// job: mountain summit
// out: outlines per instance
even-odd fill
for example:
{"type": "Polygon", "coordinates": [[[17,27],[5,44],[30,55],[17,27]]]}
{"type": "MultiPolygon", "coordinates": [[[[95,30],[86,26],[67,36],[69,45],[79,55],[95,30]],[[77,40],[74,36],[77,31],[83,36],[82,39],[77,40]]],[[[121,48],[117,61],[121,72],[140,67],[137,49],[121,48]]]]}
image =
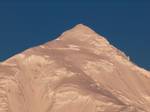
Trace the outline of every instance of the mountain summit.
{"type": "Polygon", "coordinates": [[[150,112],[150,72],[147,71],[133,64],[125,54],[113,46],[103,37],[99,35],[94,31],[81,23],[70,30],[64,32],[61,36],[54,40],[46,43],[42,45],[28,49],[23,52],[12,57],[3,62],[0,63],[0,112],[150,112]]]}

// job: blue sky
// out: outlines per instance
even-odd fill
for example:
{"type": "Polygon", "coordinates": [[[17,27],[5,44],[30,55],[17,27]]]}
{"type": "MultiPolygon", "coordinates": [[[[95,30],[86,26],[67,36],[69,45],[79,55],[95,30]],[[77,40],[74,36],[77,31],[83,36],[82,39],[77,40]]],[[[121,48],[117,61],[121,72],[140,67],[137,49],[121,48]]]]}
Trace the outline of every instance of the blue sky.
{"type": "Polygon", "coordinates": [[[0,61],[4,60],[13,55],[33,46],[41,44],[57,37],[63,32],[68,29],[72,28],[75,24],[82,23],[87,25],[93,29],[98,33],[106,37],[112,44],[126,53],[130,57],[132,61],[140,66],[150,70],[150,9],[150,2],[147,0],[136,1],[126,0],[115,0],[111,1],[107,0],[78,0],[74,1],[68,0],[63,0],[57,1],[59,0],[52,1],[36,0],[24,0],[20,1],[14,0],[1,0],[0,3],[0,61]]]}

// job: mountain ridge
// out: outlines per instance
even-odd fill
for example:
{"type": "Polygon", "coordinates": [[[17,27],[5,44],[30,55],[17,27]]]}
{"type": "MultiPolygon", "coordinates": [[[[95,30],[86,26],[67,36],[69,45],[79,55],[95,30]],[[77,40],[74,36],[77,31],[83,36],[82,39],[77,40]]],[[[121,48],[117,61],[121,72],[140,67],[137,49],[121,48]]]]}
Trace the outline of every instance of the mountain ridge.
{"type": "Polygon", "coordinates": [[[150,81],[150,72],[140,68],[131,62],[127,56],[119,50],[111,45],[105,38],[97,34],[97,33],[81,23],[70,30],[68,30],[56,39],[39,46],[34,47],[26,50],[8,59],[0,64],[0,100],[0,109],[3,112],[48,112],[108,112],[150,112],[150,91],[149,87],[150,81]]]}

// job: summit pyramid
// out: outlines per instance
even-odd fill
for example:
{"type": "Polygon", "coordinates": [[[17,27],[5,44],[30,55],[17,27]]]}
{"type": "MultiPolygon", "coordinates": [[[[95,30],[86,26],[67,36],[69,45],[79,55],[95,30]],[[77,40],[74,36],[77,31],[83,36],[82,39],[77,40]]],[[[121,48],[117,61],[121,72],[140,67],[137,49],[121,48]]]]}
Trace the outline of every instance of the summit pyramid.
{"type": "Polygon", "coordinates": [[[150,72],[143,69],[132,63],[126,55],[122,52],[109,43],[107,40],[85,25],[80,24],[65,32],[56,39],[52,41],[46,43],[26,50],[0,63],[0,112],[150,112],[150,72]]]}

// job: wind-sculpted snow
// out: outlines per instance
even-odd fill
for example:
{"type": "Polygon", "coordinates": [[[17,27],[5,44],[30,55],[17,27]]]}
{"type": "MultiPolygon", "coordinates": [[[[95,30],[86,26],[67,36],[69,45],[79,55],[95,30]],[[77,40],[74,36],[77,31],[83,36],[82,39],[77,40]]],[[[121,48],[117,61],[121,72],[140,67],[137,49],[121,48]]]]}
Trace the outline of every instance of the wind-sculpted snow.
{"type": "Polygon", "coordinates": [[[12,57],[5,61],[0,63],[0,112],[150,112],[150,73],[147,71],[133,64],[126,55],[111,45],[109,43],[106,39],[101,36],[97,34],[89,28],[83,25],[79,24],[72,29],[65,32],[58,38],[54,40],[39,46],[31,48],[23,52],[12,57]]]}

